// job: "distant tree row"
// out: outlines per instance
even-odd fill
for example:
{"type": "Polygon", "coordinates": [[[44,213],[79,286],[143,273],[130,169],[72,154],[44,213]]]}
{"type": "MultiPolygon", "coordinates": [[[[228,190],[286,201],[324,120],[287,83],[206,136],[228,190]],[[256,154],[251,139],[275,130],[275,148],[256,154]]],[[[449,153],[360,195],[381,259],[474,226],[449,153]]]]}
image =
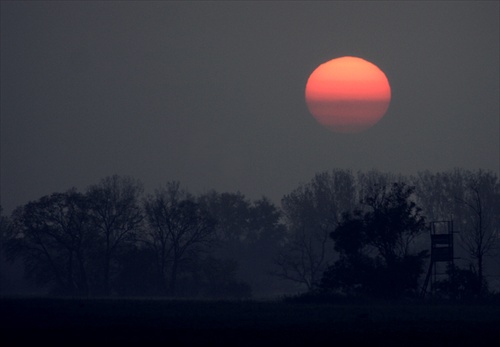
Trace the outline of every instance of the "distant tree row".
{"type": "Polygon", "coordinates": [[[142,185],[137,181],[127,177],[111,176],[90,187],[84,194],[72,189],[64,193],[55,193],[17,208],[9,219],[2,218],[6,255],[11,261],[19,258],[24,261],[26,275],[40,285],[49,288],[49,294],[95,296],[123,295],[197,296],[214,297],[249,297],[252,289],[247,282],[237,279],[238,261],[243,255],[264,259],[271,256],[272,248],[280,238],[279,212],[266,198],[251,203],[241,194],[218,193],[214,192],[196,197],[181,188],[179,182],[170,182],[150,196],[142,197],[142,185]],[[230,254],[237,246],[237,251],[230,254]]]}
{"type": "MultiPolygon", "coordinates": [[[[129,177],[114,176],[105,178],[82,193],[75,189],[49,195],[19,207],[9,216],[1,219],[1,247],[10,261],[22,259],[27,276],[52,294],[94,296],[123,295],[131,296],[248,297],[254,292],[261,296],[294,291],[324,292],[346,295],[395,298],[418,293],[429,250],[428,221],[453,220],[456,229],[460,231],[457,242],[469,260],[465,268],[458,269],[439,287],[444,295],[480,297],[488,291],[486,259],[496,256],[500,227],[500,184],[496,175],[490,172],[457,169],[441,173],[421,172],[414,176],[395,175],[376,171],[362,172],[336,169],[318,174],[283,197],[279,208],[266,197],[252,202],[240,193],[220,193],[213,191],[195,196],[181,187],[180,182],[169,182],[152,194],[144,195],[141,183],[129,177]]],[[[497,258],[491,264],[499,268],[500,262],[497,258]]]]}

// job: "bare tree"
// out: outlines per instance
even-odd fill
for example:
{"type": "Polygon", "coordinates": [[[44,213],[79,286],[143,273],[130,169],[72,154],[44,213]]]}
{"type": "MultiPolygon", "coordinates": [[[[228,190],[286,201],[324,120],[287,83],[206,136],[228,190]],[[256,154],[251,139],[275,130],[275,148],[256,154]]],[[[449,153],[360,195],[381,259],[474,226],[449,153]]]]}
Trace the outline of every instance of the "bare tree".
{"type": "Polygon", "coordinates": [[[490,172],[479,171],[475,172],[457,168],[453,170],[440,173],[421,172],[413,180],[416,186],[417,202],[421,205],[428,220],[453,220],[455,229],[459,234],[458,243],[471,260],[471,265],[478,278],[477,288],[479,296],[483,290],[485,264],[485,260],[489,254],[490,256],[499,236],[500,220],[500,185],[496,175],[490,172]]]}
{"type": "Polygon", "coordinates": [[[300,186],[290,194],[285,196],[282,200],[282,204],[288,231],[285,244],[282,251],[276,260],[277,270],[274,275],[305,285],[309,289],[313,288],[318,282],[329,263],[333,258],[333,254],[327,251],[328,247],[329,235],[337,227],[343,212],[352,210],[356,204],[356,194],[354,177],[350,171],[338,170],[333,170],[331,174],[327,172],[317,174],[309,183],[300,186]]]}
{"type": "Polygon", "coordinates": [[[40,284],[52,286],[52,290],[60,294],[76,294],[89,295],[88,266],[92,250],[95,245],[95,238],[89,225],[87,206],[85,196],[71,189],[66,193],[56,193],[41,198],[37,201],[29,203],[16,209],[13,214],[13,222],[8,233],[7,251],[11,260],[21,256],[24,260],[25,268],[28,275],[40,284]]]}
{"type": "Polygon", "coordinates": [[[482,285],[484,281],[484,261],[486,256],[490,254],[497,241],[499,236],[500,218],[500,185],[497,181],[497,177],[491,173],[486,173],[481,170],[474,174],[470,173],[465,177],[464,185],[466,189],[464,197],[456,197],[457,202],[466,206],[469,212],[465,217],[464,222],[464,230],[461,231],[460,236],[463,246],[475,263],[475,268],[478,278],[478,293],[480,296],[483,290],[482,285]]]}
{"type": "Polygon", "coordinates": [[[113,266],[113,262],[123,246],[128,242],[133,242],[136,234],[139,230],[143,217],[139,201],[140,196],[143,190],[142,186],[138,181],[128,177],[121,177],[117,175],[104,178],[99,184],[88,187],[87,195],[91,205],[90,216],[94,227],[100,238],[102,247],[100,252],[103,258],[102,271],[102,290],[104,295],[109,295],[111,292],[110,284],[113,266]]]}
{"type": "Polygon", "coordinates": [[[215,190],[203,195],[199,199],[200,203],[217,219],[217,226],[216,228],[217,238],[220,242],[232,246],[244,241],[249,237],[251,215],[250,217],[251,203],[241,192],[233,193],[217,193],[215,190]]]}
{"type": "Polygon", "coordinates": [[[312,233],[304,229],[295,231],[290,237],[282,252],[278,256],[275,262],[278,267],[278,271],[272,272],[278,277],[305,285],[307,290],[311,290],[318,282],[327,266],[326,257],[328,237],[329,233],[325,231],[317,233],[312,233]]]}
{"type": "Polygon", "coordinates": [[[465,192],[464,178],[465,172],[460,169],[455,169],[450,171],[434,173],[427,171],[419,172],[416,177],[411,178],[412,183],[415,187],[416,202],[422,207],[423,213],[429,221],[448,220],[459,218],[464,214],[464,206],[456,203],[458,199],[463,199],[465,192]]]}
{"type": "Polygon", "coordinates": [[[357,183],[356,181],[357,197],[359,201],[368,196],[376,196],[379,192],[380,187],[388,187],[394,183],[406,183],[406,179],[404,175],[390,173],[386,172],[382,172],[377,170],[371,170],[366,172],[358,171],[356,177],[357,183]]]}
{"type": "Polygon", "coordinates": [[[144,203],[148,222],[147,235],[147,241],[155,251],[157,255],[159,273],[166,288],[168,283],[168,289],[172,297],[176,295],[177,279],[182,262],[191,257],[198,255],[206,244],[213,240],[215,232],[215,221],[209,213],[199,205],[190,194],[180,188],[179,182],[169,182],[165,188],[157,190],[153,196],[149,196],[144,203]]]}

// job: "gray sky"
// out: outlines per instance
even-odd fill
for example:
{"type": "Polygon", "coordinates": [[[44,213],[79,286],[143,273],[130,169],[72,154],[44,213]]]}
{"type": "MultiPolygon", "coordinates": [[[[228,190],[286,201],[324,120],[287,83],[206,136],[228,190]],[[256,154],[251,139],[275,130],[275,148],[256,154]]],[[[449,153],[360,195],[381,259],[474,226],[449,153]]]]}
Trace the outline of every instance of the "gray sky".
{"type": "Polygon", "coordinates": [[[252,199],[265,195],[276,201],[318,172],[335,168],[358,170],[374,169],[409,174],[423,170],[440,171],[455,168],[500,170],[499,62],[499,3],[495,1],[479,2],[221,2],[41,2],[1,2],[1,203],[7,213],[19,205],[57,191],[63,191],[74,186],[81,190],[110,174],[130,175],[142,181],[148,193],[170,180],[177,180],[195,194],[215,189],[221,192],[240,191],[252,199]],[[311,72],[322,62],[345,55],[359,56],[381,67],[392,86],[392,101],[386,116],[374,127],[360,134],[335,134],[321,127],[309,113],[304,98],[305,85],[311,72]]]}

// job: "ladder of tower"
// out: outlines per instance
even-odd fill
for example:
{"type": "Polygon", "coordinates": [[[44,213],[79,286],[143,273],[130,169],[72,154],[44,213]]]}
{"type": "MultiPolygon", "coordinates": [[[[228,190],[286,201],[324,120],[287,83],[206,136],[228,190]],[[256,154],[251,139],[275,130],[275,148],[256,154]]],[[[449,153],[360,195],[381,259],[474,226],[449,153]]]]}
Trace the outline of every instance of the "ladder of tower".
{"type": "Polygon", "coordinates": [[[423,288],[422,289],[421,293],[421,297],[424,298],[427,291],[427,288],[431,277],[432,269],[433,266],[435,264],[431,261],[429,265],[429,269],[427,273],[423,288]]]}

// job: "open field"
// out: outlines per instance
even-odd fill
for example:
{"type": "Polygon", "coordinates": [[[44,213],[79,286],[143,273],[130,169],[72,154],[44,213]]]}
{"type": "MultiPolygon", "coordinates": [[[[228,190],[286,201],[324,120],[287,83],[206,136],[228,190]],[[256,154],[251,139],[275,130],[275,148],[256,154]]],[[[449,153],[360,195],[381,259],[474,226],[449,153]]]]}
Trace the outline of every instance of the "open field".
{"type": "Polygon", "coordinates": [[[4,298],[0,301],[0,340],[10,342],[6,346],[49,343],[49,346],[138,345],[193,346],[224,345],[239,346],[305,346],[326,345],[349,346],[371,345],[400,346],[486,346],[493,345],[500,340],[500,307],[489,305],[469,305],[365,304],[319,305],[276,302],[232,301],[194,301],[147,299],[80,299],[4,298]]]}

